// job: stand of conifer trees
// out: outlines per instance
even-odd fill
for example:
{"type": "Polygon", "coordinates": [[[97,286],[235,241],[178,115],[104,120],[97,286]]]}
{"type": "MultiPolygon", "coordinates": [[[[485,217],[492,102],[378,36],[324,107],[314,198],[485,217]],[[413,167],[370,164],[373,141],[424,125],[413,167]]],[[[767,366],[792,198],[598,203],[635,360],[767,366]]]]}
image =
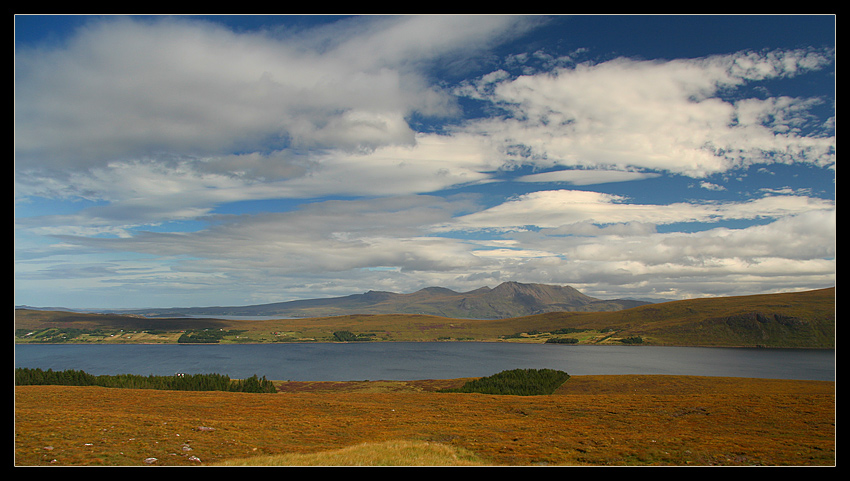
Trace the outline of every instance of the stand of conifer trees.
{"type": "Polygon", "coordinates": [[[51,369],[45,370],[38,368],[15,368],[15,385],[53,385],[76,386],[94,386],[118,388],[172,390],[193,391],[218,391],[264,393],[273,393],[277,390],[271,381],[266,380],[265,376],[259,378],[255,375],[245,379],[233,380],[228,376],[219,374],[187,374],[168,376],[145,376],[129,374],[111,375],[94,375],[76,370],[55,371],[51,369]]]}
{"type": "Polygon", "coordinates": [[[500,372],[494,375],[469,381],[459,388],[452,388],[441,390],[439,392],[472,393],[511,395],[544,395],[551,394],[571,377],[566,372],[550,369],[514,369],[500,372]]]}

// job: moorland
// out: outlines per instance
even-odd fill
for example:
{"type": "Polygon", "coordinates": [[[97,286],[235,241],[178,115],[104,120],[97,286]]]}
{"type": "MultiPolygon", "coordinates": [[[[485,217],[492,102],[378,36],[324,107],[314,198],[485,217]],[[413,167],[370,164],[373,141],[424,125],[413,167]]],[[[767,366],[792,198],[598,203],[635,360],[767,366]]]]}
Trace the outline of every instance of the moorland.
{"type": "Polygon", "coordinates": [[[461,386],[466,380],[318,382],[277,382],[278,393],[204,392],[61,386],[17,386],[15,390],[15,465],[22,466],[303,466],[307,465],[480,466],[835,466],[835,382],[703,377],[626,375],[622,376],[572,376],[550,395],[524,396],[437,392],[441,389],[461,386]]]}

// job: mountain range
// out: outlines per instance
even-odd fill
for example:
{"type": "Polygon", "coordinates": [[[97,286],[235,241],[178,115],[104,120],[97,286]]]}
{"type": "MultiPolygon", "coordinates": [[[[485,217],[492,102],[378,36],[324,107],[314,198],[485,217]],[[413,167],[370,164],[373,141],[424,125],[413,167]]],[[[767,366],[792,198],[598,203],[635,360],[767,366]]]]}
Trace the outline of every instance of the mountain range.
{"type": "Polygon", "coordinates": [[[645,305],[650,302],[627,299],[602,300],[588,296],[569,286],[505,282],[494,288],[483,287],[467,292],[457,292],[443,287],[428,287],[412,293],[403,294],[383,291],[373,291],[341,297],[310,299],[245,306],[235,306],[122,310],[123,314],[143,315],[149,317],[220,316],[275,316],[296,318],[309,317],[320,317],[355,314],[423,314],[455,318],[478,319],[500,319],[552,312],[576,311],[585,312],[614,311],[645,305]]]}

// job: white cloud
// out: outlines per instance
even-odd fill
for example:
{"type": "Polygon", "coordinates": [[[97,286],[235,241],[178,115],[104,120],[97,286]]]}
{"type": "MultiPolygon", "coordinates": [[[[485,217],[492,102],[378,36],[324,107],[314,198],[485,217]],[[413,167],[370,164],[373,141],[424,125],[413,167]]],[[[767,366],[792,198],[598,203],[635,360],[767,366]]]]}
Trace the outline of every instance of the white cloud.
{"type": "Polygon", "coordinates": [[[359,149],[390,145],[412,145],[414,133],[403,119],[413,112],[443,116],[457,113],[453,98],[430,85],[415,67],[447,55],[491,45],[495,38],[523,31],[523,25],[537,20],[510,16],[417,16],[362,18],[338,24],[308,40],[295,36],[275,36],[263,33],[236,33],[210,24],[167,19],[153,22],[118,19],[95,23],[81,30],[63,49],[49,50],[30,49],[16,52],[16,150],[19,168],[94,166],[117,160],[133,160],[162,155],[218,155],[254,149],[264,153],[276,145],[359,149]]]}
{"type": "MultiPolygon", "coordinates": [[[[267,286],[310,285],[315,297],[318,288],[332,296],[379,288],[405,293],[428,284],[473,289],[485,282],[516,280],[573,285],[596,294],[628,295],[633,288],[655,289],[656,295],[700,295],[721,291],[720,284],[734,282],[742,292],[757,292],[769,285],[792,288],[825,286],[835,281],[835,209],[815,202],[815,209],[807,212],[803,206],[812,201],[776,195],[746,203],[710,204],[701,210],[682,206],[634,206],[583,193],[559,192],[569,198],[574,194],[586,202],[578,208],[593,208],[593,215],[604,214],[605,221],[616,222],[613,210],[637,209],[639,217],[649,210],[667,211],[658,218],[667,222],[684,221],[697,216],[727,218],[766,216],[777,220],[743,229],[718,228],[689,233],[656,231],[654,224],[631,221],[598,226],[586,221],[533,231],[504,232],[491,238],[462,239],[441,235],[434,226],[451,225],[457,214],[475,208],[467,198],[448,200],[423,195],[355,201],[329,201],[306,206],[296,211],[247,216],[220,216],[213,225],[202,231],[181,234],[144,233],[125,238],[61,237],[79,250],[110,252],[127,251],[169,260],[173,267],[155,276],[145,261],[134,270],[132,261],[123,261],[109,272],[86,270],[92,276],[103,274],[109,283],[131,283],[135,288],[169,279],[176,289],[185,277],[185,287],[242,285],[259,302],[281,300],[282,293],[267,286]]],[[[61,271],[51,270],[53,276],[76,271],[70,265],[61,271]]],[[[288,294],[297,298],[297,289],[288,294]]]]}
{"type": "Polygon", "coordinates": [[[405,118],[413,112],[442,116],[458,113],[450,95],[427,83],[421,72],[421,64],[492,45],[497,39],[510,38],[541,19],[505,16],[364,17],[335,23],[331,29],[292,33],[237,33],[209,24],[167,19],[150,23],[122,18],[94,24],[82,29],[62,50],[33,49],[16,52],[16,199],[28,197],[97,199],[110,205],[88,210],[75,218],[50,219],[53,232],[67,221],[108,232],[204,215],[219,204],[241,200],[330,195],[399,195],[435,191],[462,184],[485,182],[501,161],[489,145],[461,134],[454,136],[415,135],[405,118]]]}
{"type": "Polygon", "coordinates": [[[466,199],[446,200],[432,197],[410,196],[358,201],[329,201],[311,204],[297,211],[249,215],[219,216],[212,218],[213,225],[201,231],[180,234],[147,232],[137,234],[129,238],[103,238],[63,237],[66,241],[96,249],[136,252],[158,256],[201,258],[205,269],[222,269],[225,273],[255,268],[259,272],[273,271],[279,275],[283,273],[342,271],[359,268],[393,266],[408,270],[418,270],[428,267],[439,270],[444,265],[474,263],[474,257],[454,247],[457,241],[426,236],[425,226],[445,221],[458,209],[469,209],[470,205],[466,199]]]}
{"type": "Polygon", "coordinates": [[[41,224],[48,224],[39,232],[56,234],[86,231],[126,235],[132,228],[206,217],[216,206],[236,201],[283,198],[300,199],[327,196],[405,196],[411,194],[432,192],[458,186],[492,182],[489,172],[499,168],[487,146],[461,137],[418,135],[415,147],[399,146],[383,146],[367,152],[357,153],[337,151],[317,154],[305,159],[292,159],[282,152],[268,155],[248,154],[169,162],[141,161],[113,162],[106,166],[69,174],[66,182],[37,182],[31,179],[17,184],[16,196],[22,199],[30,196],[82,198],[103,203],[71,215],[21,220],[18,226],[36,228],[41,224]],[[256,176],[266,170],[273,170],[269,181],[256,176]],[[242,169],[252,169],[252,175],[240,175],[242,169]]]}
{"type": "Polygon", "coordinates": [[[442,228],[448,230],[459,229],[505,229],[509,230],[531,226],[542,228],[557,228],[578,223],[592,223],[597,225],[626,223],[667,224],[686,222],[700,223],[734,219],[774,218],[817,210],[827,210],[835,207],[831,201],[801,196],[768,196],[744,202],[706,203],[685,202],[662,205],[628,203],[626,197],[589,191],[564,190],[534,192],[522,195],[496,206],[460,217],[442,228]]]}
{"type": "Polygon", "coordinates": [[[497,153],[491,150],[488,145],[464,136],[448,136],[419,134],[414,146],[385,146],[363,153],[333,152],[313,157],[314,167],[307,175],[280,183],[281,191],[284,195],[298,197],[336,194],[345,195],[401,195],[432,192],[461,185],[489,182],[493,179],[489,172],[498,169],[497,153]]]}
{"type": "Polygon", "coordinates": [[[574,185],[589,185],[640,180],[658,177],[661,174],[611,170],[604,170],[594,169],[588,170],[582,169],[580,170],[563,170],[526,175],[520,177],[514,180],[521,182],[555,182],[568,183],[574,185]]]}
{"type": "Polygon", "coordinates": [[[651,265],[666,265],[671,264],[701,266],[717,261],[722,262],[746,259],[755,264],[759,263],[761,259],[782,259],[788,262],[830,258],[835,256],[835,245],[829,241],[835,237],[835,210],[825,210],[784,217],[765,225],[752,226],[744,229],[717,228],[693,233],[656,233],[645,236],[600,236],[578,240],[569,254],[571,259],[611,262],[628,261],[651,265]]]}
{"type": "Polygon", "coordinates": [[[720,185],[713,183],[705,181],[701,181],[699,184],[701,188],[714,191],[721,191],[726,190],[726,188],[720,185]]]}
{"type": "MultiPolygon", "coordinates": [[[[576,185],[643,179],[665,171],[700,177],[750,162],[834,162],[834,137],[806,137],[795,133],[811,99],[746,99],[733,103],[711,98],[723,86],[735,86],[754,78],[793,74],[821,66],[830,58],[806,51],[726,56],[667,62],[615,60],[511,78],[502,70],[483,76],[473,94],[512,111],[511,118],[468,122],[440,136],[413,133],[405,118],[413,111],[450,116],[457,111],[449,92],[432,87],[418,68],[424,62],[484,46],[522,31],[542,19],[505,16],[420,16],[357,19],[306,35],[238,34],[209,24],[174,21],[147,23],[123,20],[92,24],[61,50],[19,52],[16,56],[16,195],[95,197],[129,207],[132,191],[140,209],[150,201],[151,216],[164,214],[164,219],[201,213],[226,200],[342,194],[395,195],[431,192],[455,186],[490,181],[490,173],[516,163],[589,168],[521,176],[521,182],[565,182],[576,185]],[[43,166],[70,170],[64,179],[45,172],[43,166]],[[312,153],[293,148],[326,147],[312,153]],[[145,190],[142,179],[156,180],[145,190]],[[175,194],[161,193],[169,183],[175,194]],[[529,149],[517,157],[517,145],[529,149]]],[[[145,220],[127,220],[133,226],[145,220]]]]}
{"type": "Polygon", "coordinates": [[[696,232],[656,232],[652,229],[639,229],[626,225],[617,225],[594,229],[545,229],[535,232],[522,232],[513,235],[514,241],[480,241],[475,254],[491,261],[481,272],[498,272],[502,279],[531,279],[535,281],[570,285],[601,297],[633,296],[635,292],[666,298],[700,297],[710,295],[733,295],[819,288],[835,284],[835,210],[824,210],[783,217],[767,224],[738,229],[720,227],[696,232]]]}
{"type": "Polygon", "coordinates": [[[550,72],[508,78],[503,75],[482,77],[477,85],[467,84],[459,93],[493,102],[509,112],[505,118],[488,119],[468,124],[467,129],[502,141],[504,152],[519,151],[514,161],[544,166],[568,166],[624,170],[647,169],[700,177],[758,163],[805,162],[823,166],[834,162],[834,137],[823,135],[802,135],[799,128],[809,120],[805,111],[820,100],[784,97],[763,99],[724,100],[718,97],[724,92],[757,80],[793,76],[810,69],[822,69],[832,61],[828,54],[802,51],[760,53],[746,53],[689,60],[659,61],[640,61],[621,58],[598,64],[580,64],[573,68],[560,68],[550,72]]]}
{"type": "Polygon", "coordinates": [[[130,235],[129,230],[142,226],[158,225],[166,222],[192,220],[206,215],[217,205],[232,201],[270,197],[274,186],[248,182],[230,175],[198,172],[192,163],[178,163],[167,165],[149,162],[114,162],[104,168],[94,168],[86,173],[73,171],[64,183],[49,182],[45,184],[18,184],[16,195],[22,198],[30,196],[81,198],[96,202],[95,206],[86,208],[72,214],[16,219],[18,226],[42,233],[65,234],[87,232],[91,235],[106,234],[130,235]]]}

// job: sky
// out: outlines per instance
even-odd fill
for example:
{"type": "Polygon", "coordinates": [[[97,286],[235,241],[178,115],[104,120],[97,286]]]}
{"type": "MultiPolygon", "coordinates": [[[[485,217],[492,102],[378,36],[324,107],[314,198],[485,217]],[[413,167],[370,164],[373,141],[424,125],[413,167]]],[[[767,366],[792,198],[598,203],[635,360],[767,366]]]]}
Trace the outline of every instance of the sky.
{"type": "Polygon", "coordinates": [[[799,291],[834,286],[836,273],[835,160],[835,16],[502,15],[262,16],[14,16],[15,21],[15,305],[105,309],[244,305],[355,294],[373,290],[405,293],[436,285],[462,292],[507,281],[568,285],[596,298],[680,299],[799,291]]]}

